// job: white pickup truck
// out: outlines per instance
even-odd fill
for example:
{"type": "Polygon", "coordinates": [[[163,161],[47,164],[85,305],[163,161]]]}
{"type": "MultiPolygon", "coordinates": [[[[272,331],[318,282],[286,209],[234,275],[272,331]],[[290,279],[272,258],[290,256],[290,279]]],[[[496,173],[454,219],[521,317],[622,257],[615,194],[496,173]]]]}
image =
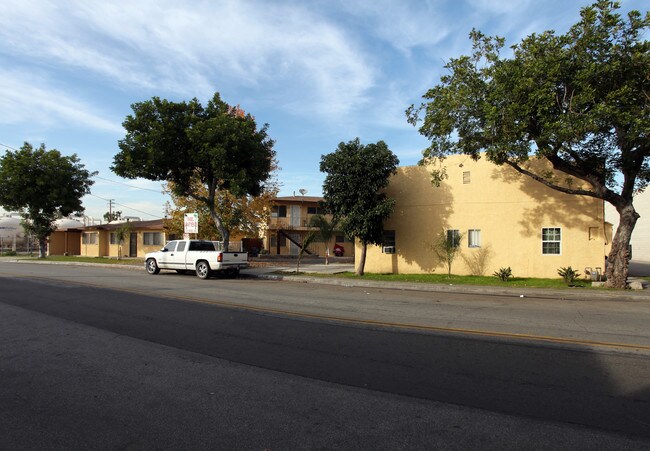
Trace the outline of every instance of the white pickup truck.
{"type": "Polygon", "coordinates": [[[161,269],[175,270],[179,273],[186,273],[193,270],[199,278],[206,279],[216,272],[222,272],[235,277],[240,269],[248,267],[248,254],[244,252],[220,252],[214,242],[202,240],[175,240],[167,243],[160,251],[145,254],[145,267],[147,272],[152,275],[159,273],[161,269]]]}

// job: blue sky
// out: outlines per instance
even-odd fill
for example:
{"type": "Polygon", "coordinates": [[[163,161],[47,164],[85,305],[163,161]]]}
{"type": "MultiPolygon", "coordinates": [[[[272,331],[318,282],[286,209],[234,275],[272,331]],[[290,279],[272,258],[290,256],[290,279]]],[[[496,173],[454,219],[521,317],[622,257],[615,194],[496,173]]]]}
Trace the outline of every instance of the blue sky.
{"type": "MultiPolygon", "coordinates": [[[[239,105],[262,123],[269,123],[280,166],[281,195],[290,195],[304,187],[310,195],[321,195],[323,176],[318,169],[321,155],[334,151],[339,143],[359,136],[364,143],[384,140],[398,156],[402,165],[416,164],[427,143],[405,119],[404,110],[439,80],[446,60],[470,51],[469,33],[472,28],[506,37],[507,46],[534,32],[552,29],[562,33],[579,19],[579,9],[592,1],[545,0],[319,1],[198,1],[166,0],[62,1],[2,0],[0,10],[0,144],[18,149],[26,140],[36,146],[43,143],[66,154],[76,153],[89,170],[99,171],[91,194],[83,199],[87,215],[99,218],[109,209],[106,199],[114,199],[123,214],[150,219],[162,217],[166,196],[161,193],[161,182],[121,179],[109,170],[124,132],[121,123],[131,111],[130,104],[156,96],[179,101],[195,97],[205,103],[217,90],[226,102],[239,105]]],[[[647,9],[647,0],[622,0],[622,11],[647,9]]]]}

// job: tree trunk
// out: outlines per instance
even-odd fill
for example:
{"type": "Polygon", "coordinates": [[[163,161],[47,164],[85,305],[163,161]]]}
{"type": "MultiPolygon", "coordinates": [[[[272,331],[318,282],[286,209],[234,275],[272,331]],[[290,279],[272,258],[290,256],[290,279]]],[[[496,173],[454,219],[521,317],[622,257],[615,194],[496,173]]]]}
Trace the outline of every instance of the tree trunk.
{"type": "Polygon", "coordinates": [[[362,243],[361,254],[360,253],[359,265],[356,271],[356,275],[361,276],[363,276],[365,267],[366,257],[367,244],[366,243],[362,243]]]}
{"type": "Polygon", "coordinates": [[[47,237],[40,237],[38,241],[39,243],[39,258],[46,258],[47,244],[47,237]]]}
{"type": "Polygon", "coordinates": [[[629,245],[634,228],[637,221],[640,216],[634,209],[632,202],[616,207],[619,214],[619,224],[612,242],[611,250],[606,262],[606,268],[605,272],[607,280],[606,287],[617,288],[626,288],[626,283],[628,275],[629,257],[629,245]]]}
{"type": "Polygon", "coordinates": [[[327,266],[329,263],[329,256],[330,254],[329,245],[326,245],[325,263],[327,266]]]}
{"type": "Polygon", "coordinates": [[[226,229],[222,227],[220,231],[222,235],[223,243],[223,251],[225,252],[229,252],[229,243],[230,235],[229,230],[226,229]]]}
{"type": "Polygon", "coordinates": [[[219,215],[215,212],[214,207],[210,209],[210,214],[217,228],[222,235],[223,247],[223,252],[229,252],[229,243],[230,233],[228,229],[224,226],[219,215]]]}

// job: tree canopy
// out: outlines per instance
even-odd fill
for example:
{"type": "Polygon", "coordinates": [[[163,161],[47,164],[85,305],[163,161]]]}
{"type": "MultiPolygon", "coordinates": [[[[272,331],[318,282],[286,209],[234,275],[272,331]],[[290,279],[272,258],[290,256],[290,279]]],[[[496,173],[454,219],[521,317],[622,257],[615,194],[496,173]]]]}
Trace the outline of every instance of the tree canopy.
{"type": "Polygon", "coordinates": [[[399,160],[382,140],[372,144],[363,145],[357,138],[347,143],[341,142],[335,152],[321,156],[320,171],[326,173],[323,188],[324,201],[326,209],[331,212],[336,220],[341,220],[341,229],[348,236],[359,238],[362,248],[357,274],[363,275],[364,271],[367,244],[383,244],[383,221],[389,217],[393,210],[394,200],[387,197],[383,190],[388,184],[390,176],[395,174],[399,160]]]}
{"type": "Polygon", "coordinates": [[[129,178],[141,178],[169,181],[176,195],[192,198],[206,206],[227,248],[230,232],[218,207],[218,194],[227,191],[236,197],[260,195],[275,166],[274,142],[267,136],[268,123],[258,129],[255,118],[238,107],[233,107],[222,101],[216,92],[205,107],[196,99],[186,102],[173,102],[155,97],[150,100],[132,105],[133,114],[126,117],[123,125],[127,132],[125,138],[119,142],[120,151],[114,158],[112,169],[117,175],[129,178]],[[206,189],[197,191],[196,180],[206,189]]]}
{"type": "MultiPolygon", "coordinates": [[[[557,191],[602,199],[615,206],[620,215],[620,223],[612,244],[607,273],[609,286],[624,287],[627,276],[627,251],[632,231],[639,216],[633,206],[633,195],[646,187],[650,179],[648,132],[650,128],[650,43],[641,37],[650,24],[650,13],[630,12],[626,20],[617,13],[618,3],[603,0],[581,10],[581,20],[560,36],[553,31],[530,35],[512,48],[512,56],[501,56],[505,39],[486,36],[474,29],[470,34],[473,45],[473,54],[451,59],[445,66],[449,73],[441,77],[440,83],[424,95],[425,102],[419,107],[411,106],[407,111],[408,118],[431,143],[420,163],[426,163],[450,154],[466,154],[478,159],[484,154],[487,159],[499,165],[505,164],[557,191]],[[529,163],[534,156],[546,160],[554,169],[568,175],[562,181],[547,171],[537,173],[529,163]]],[[[445,175],[434,171],[434,181],[445,175]]]]}
{"type": "Polygon", "coordinates": [[[94,174],[85,169],[76,155],[64,156],[56,149],[47,150],[43,143],[36,150],[27,142],[19,150],[6,152],[0,160],[0,204],[3,208],[20,212],[23,218],[23,226],[27,232],[39,238],[40,256],[45,258],[47,237],[56,230],[55,220],[84,210],[80,199],[85,195],[90,193],[90,187],[94,182],[90,179],[94,174]]]}

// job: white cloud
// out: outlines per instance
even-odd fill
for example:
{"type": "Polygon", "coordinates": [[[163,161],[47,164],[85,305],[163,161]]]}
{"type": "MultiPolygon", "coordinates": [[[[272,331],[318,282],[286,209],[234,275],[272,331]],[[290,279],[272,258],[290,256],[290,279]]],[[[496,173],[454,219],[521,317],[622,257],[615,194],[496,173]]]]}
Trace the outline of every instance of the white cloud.
{"type": "Polygon", "coordinates": [[[250,2],[213,2],[131,1],[99,2],[69,1],[62,3],[23,0],[4,2],[0,10],[0,51],[18,58],[54,65],[68,71],[79,70],[104,77],[120,89],[142,88],[152,90],[164,90],[182,96],[207,96],[223,86],[278,89],[287,109],[327,115],[344,114],[363,101],[365,92],[373,82],[373,71],[339,28],[323,20],[300,5],[284,5],[250,2]]]}
{"type": "Polygon", "coordinates": [[[68,93],[53,87],[49,80],[27,73],[19,71],[2,71],[0,75],[0,124],[16,124],[22,122],[38,122],[42,124],[58,124],[71,123],[111,133],[122,133],[123,129],[118,121],[113,121],[96,113],[97,107],[75,98],[68,93]]]}
{"type": "Polygon", "coordinates": [[[365,31],[385,41],[391,46],[408,54],[413,48],[421,46],[431,47],[439,43],[449,35],[454,29],[453,22],[449,20],[448,6],[446,6],[444,0],[437,0],[410,2],[383,0],[368,0],[351,2],[344,1],[339,4],[347,13],[356,17],[355,22],[361,25],[365,31]]]}

